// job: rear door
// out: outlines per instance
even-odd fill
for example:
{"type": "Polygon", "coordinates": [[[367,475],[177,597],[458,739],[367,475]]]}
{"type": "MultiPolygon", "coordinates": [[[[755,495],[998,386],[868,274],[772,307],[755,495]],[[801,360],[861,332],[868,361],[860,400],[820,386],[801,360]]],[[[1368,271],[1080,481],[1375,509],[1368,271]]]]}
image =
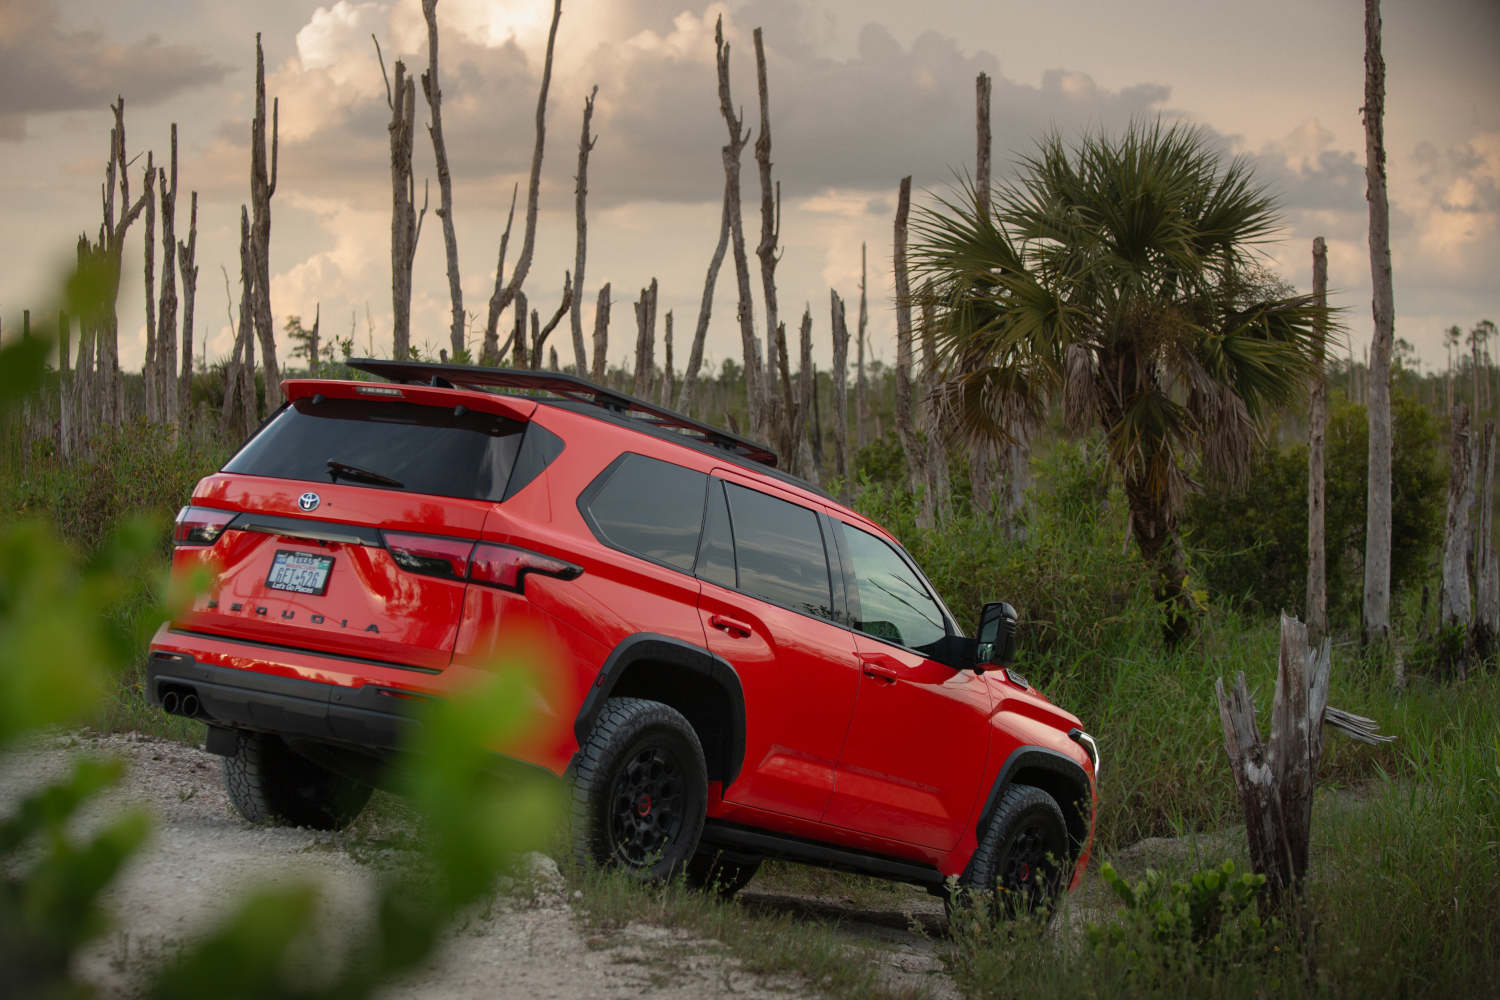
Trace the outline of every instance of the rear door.
{"type": "Polygon", "coordinates": [[[699,608],[710,649],[733,665],[742,682],[746,703],[746,752],[740,776],[723,794],[726,801],[805,819],[820,820],[833,794],[834,773],[854,703],[858,674],[852,635],[837,623],[835,599],[821,520],[816,512],[760,484],[741,482],[728,470],[718,470],[711,482],[697,572],[702,583],[699,608]]]}
{"type": "Polygon", "coordinates": [[[207,509],[231,516],[208,550],[198,555],[213,571],[209,589],[174,626],[262,644],[434,670],[448,666],[462,611],[468,560],[488,513],[503,499],[528,424],[520,417],[457,405],[430,391],[373,386],[382,396],[334,395],[336,388],[294,398],[217,474],[200,484],[189,512],[207,509]]]}

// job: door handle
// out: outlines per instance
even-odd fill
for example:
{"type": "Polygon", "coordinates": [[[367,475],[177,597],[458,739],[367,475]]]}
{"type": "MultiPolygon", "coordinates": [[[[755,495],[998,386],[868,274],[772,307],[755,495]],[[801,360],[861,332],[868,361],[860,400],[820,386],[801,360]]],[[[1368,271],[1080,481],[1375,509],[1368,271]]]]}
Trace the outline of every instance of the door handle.
{"type": "Polygon", "coordinates": [[[897,671],[877,661],[864,660],[861,665],[863,675],[887,684],[894,684],[898,678],[897,671]]]}
{"type": "Polygon", "coordinates": [[[746,638],[752,634],[752,630],[749,626],[738,621],[715,613],[709,620],[710,625],[727,633],[732,637],[746,638]]]}

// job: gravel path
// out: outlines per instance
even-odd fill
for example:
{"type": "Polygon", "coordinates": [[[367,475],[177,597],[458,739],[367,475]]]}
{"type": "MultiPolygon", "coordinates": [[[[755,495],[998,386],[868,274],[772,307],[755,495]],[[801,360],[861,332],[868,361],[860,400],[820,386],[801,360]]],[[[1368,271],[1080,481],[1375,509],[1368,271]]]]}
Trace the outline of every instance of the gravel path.
{"type": "MultiPolygon", "coordinates": [[[[81,955],[79,972],[107,998],[137,995],[151,970],[211,925],[251,885],[311,882],[321,887],[321,940],[306,943],[311,955],[335,954],[374,896],[380,865],[368,863],[384,837],[366,828],[352,857],[353,837],[303,830],[251,826],[232,811],[222,787],[218,758],[191,747],[134,734],[71,733],[47,737],[0,760],[0,814],[7,813],[21,794],[62,773],[79,753],[122,757],[129,767],[121,785],[90,805],[80,824],[98,823],[128,806],[144,806],[154,815],[153,835],[106,896],[115,925],[81,955]]],[[[717,942],[694,939],[683,932],[636,922],[606,934],[588,928],[570,907],[571,895],[554,862],[540,855],[527,855],[518,874],[490,903],[461,919],[426,967],[384,991],[391,998],[525,997],[529,1000],[613,997],[697,998],[731,993],[751,1000],[807,994],[803,980],[750,974],[717,942]]],[[[920,914],[905,906],[867,913],[842,901],[758,892],[753,884],[742,896],[744,905],[798,912],[833,923],[862,947],[876,946],[887,983],[942,997],[955,995],[934,950],[931,931],[941,932],[941,904],[927,899],[920,914]],[[916,923],[924,934],[902,929],[916,923]]]]}

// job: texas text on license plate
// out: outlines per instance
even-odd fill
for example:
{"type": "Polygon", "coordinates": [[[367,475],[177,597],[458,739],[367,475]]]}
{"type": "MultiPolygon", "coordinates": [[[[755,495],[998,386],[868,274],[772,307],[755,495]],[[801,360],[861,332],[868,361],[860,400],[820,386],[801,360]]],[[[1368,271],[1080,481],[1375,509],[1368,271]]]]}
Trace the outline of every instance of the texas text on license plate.
{"type": "Polygon", "coordinates": [[[268,588],[303,594],[322,595],[327,589],[329,576],[334,559],[330,556],[284,550],[277,550],[266,583],[268,588]]]}

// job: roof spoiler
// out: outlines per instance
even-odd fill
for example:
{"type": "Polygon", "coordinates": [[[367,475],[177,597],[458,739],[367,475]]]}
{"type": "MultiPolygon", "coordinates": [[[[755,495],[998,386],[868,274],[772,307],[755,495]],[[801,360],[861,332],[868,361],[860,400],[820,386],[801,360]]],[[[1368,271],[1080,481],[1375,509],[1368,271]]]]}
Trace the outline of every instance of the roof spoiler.
{"type": "Polygon", "coordinates": [[[424,362],[405,362],[358,358],[347,361],[348,367],[400,383],[452,388],[532,390],[551,393],[564,399],[592,404],[617,414],[631,416],[657,427],[677,430],[746,459],[774,468],[778,466],[778,456],[769,448],[740,436],[638,398],[597,385],[585,379],[565,373],[424,362]]]}

